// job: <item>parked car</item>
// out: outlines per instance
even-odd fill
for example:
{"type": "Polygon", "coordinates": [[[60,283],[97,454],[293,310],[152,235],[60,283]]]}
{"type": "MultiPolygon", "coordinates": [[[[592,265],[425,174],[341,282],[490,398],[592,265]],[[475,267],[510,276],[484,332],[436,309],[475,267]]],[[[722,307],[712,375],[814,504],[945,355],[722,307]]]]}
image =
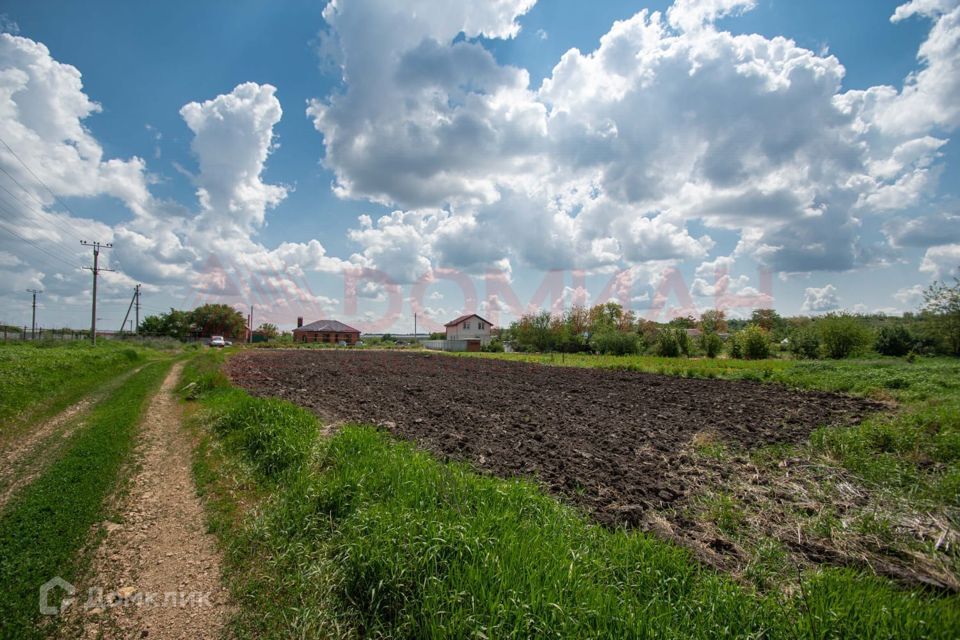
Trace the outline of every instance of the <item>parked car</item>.
{"type": "Polygon", "coordinates": [[[222,348],[226,346],[226,342],[223,336],[212,336],[209,343],[209,347],[217,347],[222,348]]]}

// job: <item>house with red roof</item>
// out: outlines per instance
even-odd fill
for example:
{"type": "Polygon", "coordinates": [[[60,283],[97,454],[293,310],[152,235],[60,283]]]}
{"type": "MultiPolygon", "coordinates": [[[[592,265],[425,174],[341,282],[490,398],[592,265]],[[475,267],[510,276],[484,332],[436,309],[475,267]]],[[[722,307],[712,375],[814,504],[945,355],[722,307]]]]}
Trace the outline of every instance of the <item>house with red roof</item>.
{"type": "Polygon", "coordinates": [[[360,331],[341,322],[334,320],[320,320],[304,325],[302,318],[298,318],[298,326],[293,331],[293,342],[318,342],[332,344],[346,343],[348,345],[356,344],[360,336],[360,331]]]}

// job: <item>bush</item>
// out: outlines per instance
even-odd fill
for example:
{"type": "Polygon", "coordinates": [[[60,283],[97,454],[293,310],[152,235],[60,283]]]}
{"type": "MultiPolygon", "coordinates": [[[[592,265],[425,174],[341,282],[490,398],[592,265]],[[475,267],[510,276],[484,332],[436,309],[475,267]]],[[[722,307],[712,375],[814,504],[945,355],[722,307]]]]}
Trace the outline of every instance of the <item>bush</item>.
{"type": "Polygon", "coordinates": [[[790,338],[790,350],[796,358],[805,359],[817,359],[820,355],[820,339],[818,331],[811,327],[806,327],[796,331],[790,338]]]}
{"type": "Polygon", "coordinates": [[[903,325],[897,325],[891,326],[883,326],[878,333],[875,343],[875,350],[882,355],[893,356],[903,356],[910,352],[915,342],[913,335],[903,325]]]}
{"type": "Polygon", "coordinates": [[[756,325],[748,325],[745,329],[732,337],[731,342],[731,349],[730,354],[732,358],[745,359],[767,359],[770,355],[770,346],[769,337],[766,331],[756,325]]]}
{"type": "Polygon", "coordinates": [[[484,352],[504,352],[504,346],[502,340],[499,338],[494,338],[485,345],[482,346],[481,350],[484,352]]]}
{"type": "Polygon", "coordinates": [[[602,332],[595,336],[592,340],[594,350],[598,353],[606,355],[631,355],[639,353],[641,349],[640,342],[636,334],[621,332],[613,330],[602,332]]]}
{"type": "Polygon", "coordinates": [[[750,325],[740,333],[743,339],[744,357],[751,360],[760,359],[767,359],[770,355],[770,343],[768,333],[758,326],[754,325],[750,325]]]}
{"type": "Polygon", "coordinates": [[[657,344],[656,348],[657,354],[663,357],[679,357],[683,355],[689,355],[691,350],[690,340],[686,330],[680,327],[669,327],[661,330],[657,336],[657,344]]]}
{"type": "Polygon", "coordinates": [[[730,345],[729,353],[730,357],[736,359],[743,359],[743,341],[741,336],[739,333],[732,336],[729,341],[729,347],[730,345]]]}
{"type": "Polygon", "coordinates": [[[831,314],[818,321],[817,325],[819,330],[825,356],[834,359],[843,359],[862,352],[871,342],[869,329],[858,319],[852,316],[843,314],[837,315],[831,314]]]}
{"type": "Polygon", "coordinates": [[[708,332],[701,335],[700,344],[700,348],[708,358],[716,358],[722,350],[723,346],[723,341],[716,333],[708,332]]]}

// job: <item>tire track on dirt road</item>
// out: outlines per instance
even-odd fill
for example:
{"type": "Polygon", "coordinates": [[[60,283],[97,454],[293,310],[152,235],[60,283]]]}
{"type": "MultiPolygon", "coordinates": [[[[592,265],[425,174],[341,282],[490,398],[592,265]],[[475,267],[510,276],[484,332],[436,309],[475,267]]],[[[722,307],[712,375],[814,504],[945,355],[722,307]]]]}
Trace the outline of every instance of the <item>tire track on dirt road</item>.
{"type": "Polygon", "coordinates": [[[9,441],[0,444],[0,511],[18,490],[32,482],[62,450],[70,436],[83,424],[82,419],[88,410],[131,377],[141,371],[146,364],[118,375],[94,392],[89,394],[54,416],[43,421],[9,441]]]}
{"type": "Polygon", "coordinates": [[[191,471],[192,442],[181,426],[179,407],[174,392],[184,363],[178,363],[171,369],[160,390],[152,400],[143,420],[138,448],[139,465],[131,480],[129,493],[120,498],[118,510],[120,523],[106,523],[107,535],[95,553],[89,577],[78,592],[80,608],[76,611],[84,638],[130,638],[192,639],[220,637],[229,612],[228,594],[221,581],[221,564],[214,535],[207,533],[203,506],[197,494],[191,471]]]}

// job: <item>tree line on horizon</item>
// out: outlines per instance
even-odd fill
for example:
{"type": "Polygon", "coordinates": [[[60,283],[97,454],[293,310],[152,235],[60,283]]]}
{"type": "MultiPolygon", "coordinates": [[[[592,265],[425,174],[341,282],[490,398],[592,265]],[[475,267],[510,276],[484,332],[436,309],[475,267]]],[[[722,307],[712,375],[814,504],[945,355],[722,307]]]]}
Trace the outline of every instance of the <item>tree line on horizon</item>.
{"type": "Polygon", "coordinates": [[[698,317],[683,315],[663,324],[645,320],[613,301],[590,307],[575,305],[563,313],[538,312],[526,314],[499,333],[488,349],[500,351],[507,342],[513,350],[534,352],[593,353],[621,355],[646,353],[670,357],[700,355],[716,357],[726,351],[730,357],[756,359],[769,357],[776,350],[787,351],[799,358],[842,358],[874,351],[882,355],[935,354],[960,356],[960,280],[959,276],[952,285],[937,281],[924,291],[924,302],[916,313],[909,312],[900,317],[875,314],[832,313],[815,317],[806,316],[784,317],[772,309],[755,309],[749,318],[740,319],[728,318],[723,310],[707,310],[698,317]]]}

